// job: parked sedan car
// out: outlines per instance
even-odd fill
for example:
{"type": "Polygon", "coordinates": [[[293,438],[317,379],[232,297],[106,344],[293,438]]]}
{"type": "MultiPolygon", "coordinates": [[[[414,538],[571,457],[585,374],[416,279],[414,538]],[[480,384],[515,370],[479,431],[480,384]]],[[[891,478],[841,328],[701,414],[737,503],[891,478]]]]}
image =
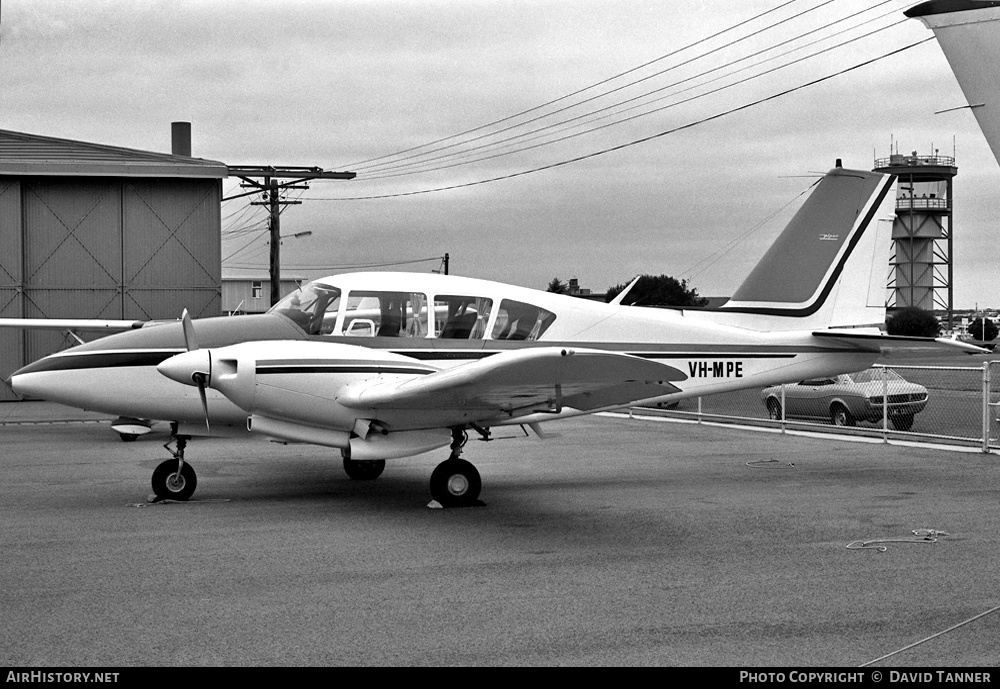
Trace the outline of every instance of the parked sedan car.
{"type": "MultiPolygon", "coordinates": [[[[859,421],[877,422],[883,419],[883,370],[879,368],[827,378],[808,380],[785,386],[785,418],[822,419],[840,426],[852,426],[859,421]]],[[[923,386],[907,381],[891,369],[885,369],[888,395],[888,416],[897,430],[907,431],[911,428],[916,414],[925,408],[928,397],[927,389],[923,386]]],[[[782,419],[781,399],[781,386],[771,386],[763,390],[761,395],[771,419],[782,419]]]]}

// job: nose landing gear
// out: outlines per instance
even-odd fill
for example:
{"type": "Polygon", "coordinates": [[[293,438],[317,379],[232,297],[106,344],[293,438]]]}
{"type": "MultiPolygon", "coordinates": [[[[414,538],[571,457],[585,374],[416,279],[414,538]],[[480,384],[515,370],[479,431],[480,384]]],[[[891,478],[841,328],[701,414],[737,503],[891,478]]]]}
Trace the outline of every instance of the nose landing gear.
{"type": "Polygon", "coordinates": [[[177,436],[163,446],[174,455],[172,459],[165,460],[157,466],[153,473],[151,483],[157,501],[167,499],[179,501],[187,501],[194,494],[197,484],[197,478],[193,467],[184,461],[184,451],[188,440],[187,436],[177,436]],[[176,440],[176,449],[171,449],[170,444],[176,440]]]}

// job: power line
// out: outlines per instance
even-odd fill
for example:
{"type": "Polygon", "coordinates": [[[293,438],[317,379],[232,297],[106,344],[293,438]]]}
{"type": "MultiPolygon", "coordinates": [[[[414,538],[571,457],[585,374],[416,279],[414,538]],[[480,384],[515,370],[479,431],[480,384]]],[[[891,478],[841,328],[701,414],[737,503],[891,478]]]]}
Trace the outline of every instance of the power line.
{"type": "MultiPolygon", "coordinates": [[[[725,90],[765,76],[852,43],[903,23],[907,20],[903,19],[896,23],[848,40],[778,66],[719,87],[673,103],[584,130],[540,143],[523,146],[512,151],[483,156],[467,161],[447,164],[415,172],[428,172],[466,165],[524,152],[564,141],[629,122],[702,98],[713,95],[725,90]]],[[[385,175],[372,177],[369,179],[380,179],[414,173],[399,173],[395,175],[385,175]]],[[[665,97],[629,109],[623,112],[650,105],[665,99],[665,97]]],[[[793,50],[776,57],[782,57],[796,50],[793,50]]],[[[703,86],[719,79],[707,81],[703,86]]],[[[771,60],[766,60],[754,66],[766,63],[771,60]]],[[[739,70],[730,75],[746,70],[739,70]]],[[[801,46],[798,50],[809,46],[801,46]]],[[[814,45],[817,41],[809,45],[814,45]]]]}
{"type": "MultiPolygon", "coordinates": [[[[630,98],[553,123],[542,125],[500,140],[484,141],[534,124],[662,75],[783,25],[829,5],[832,0],[827,0],[819,4],[755,30],[745,35],[651,74],[631,81],[551,112],[538,115],[526,121],[506,126],[496,131],[483,133],[477,136],[443,146],[433,147],[436,143],[458,139],[471,132],[479,132],[497,124],[511,121],[525,114],[537,111],[571,97],[566,96],[490,124],[433,142],[374,159],[384,161],[374,165],[361,165],[369,173],[365,179],[372,180],[396,176],[431,172],[462,164],[468,164],[514,154],[560,142],[573,137],[561,137],[530,147],[524,147],[491,156],[486,156],[447,165],[442,164],[426,167],[437,161],[466,159],[478,151],[510,147],[515,140],[538,140],[543,132],[557,129],[556,134],[567,129],[572,122],[579,122],[576,126],[586,126],[586,118],[594,118],[601,113],[608,113],[599,119],[606,119],[615,115],[612,111],[619,110],[619,114],[645,106],[637,105],[625,110],[621,110],[626,104],[636,102],[679,85],[731,67],[759,55],[825,30],[835,25],[870,12],[893,1],[886,0],[867,8],[835,19],[819,27],[799,33],[792,37],[710,69],[667,86],[657,88],[630,98]],[[403,154],[428,149],[409,155],[403,154]],[[482,143],[472,146],[477,141],[482,143]]],[[[724,33],[734,28],[745,25],[767,14],[763,13],[704,39],[697,41],[667,55],[611,78],[577,91],[569,95],[577,95],[630,73],[724,33]]],[[[890,12],[852,27],[817,39],[808,44],[772,57],[746,68],[732,72],[731,76],[764,64],[860,27],[878,21],[896,12],[890,12]]],[[[605,126],[615,126],[636,118],[626,118],[611,123],[605,126]]],[[[663,109],[655,109],[639,116],[644,116],[658,112],[663,109]]],[[[594,128],[576,135],[594,132],[601,128],[594,128]]],[[[704,86],[722,78],[718,77],[701,85],[704,86]]],[[[649,105],[665,98],[665,96],[645,104],[649,105]]],[[[690,86],[679,93],[695,88],[690,86]]],[[[785,3],[776,10],[792,3],[785,3]]],[[[704,97],[715,92],[698,96],[704,97]]],[[[770,72],[763,72],[760,77],[770,72]]]]}
{"type": "Polygon", "coordinates": [[[516,114],[440,139],[394,153],[340,166],[357,170],[371,162],[403,154],[486,129],[534,112],[563,101],[649,66],[743,26],[794,3],[799,0],[789,0],[783,4],[701,39],[633,68],[560,97],[516,114]]]}
{"type": "Polygon", "coordinates": [[[671,134],[698,126],[785,96],[877,62],[933,40],[932,36],[861,62],[833,73],[750,102],[676,127],[614,146],[534,168],[480,180],[434,188],[405,192],[357,197],[310,197],[310,200],[325,201],[353,201],[403,197],[470,187],[523,176],[579,162],[655,140],[671,134]]]}
{"type": "MultiPolygon", "coordinates": [[[[768,75],[785,68],[790,67],[809,59],[819,56],[846,45],[869,37],[877,33],[894,27],[908,20],[904,19],[892,24],[855,37],[834,45],[761,72],[679,101],[584,130],[531,145],[526,145],[510,151],[483,156],[465,161],[439,165],[435,167],[407,172],[400,172],[393,174],[374,175],[366,179],[374,180],[435,171],[475,163],[524,152],[564,141],[625,123],[681,105],[716,94],[722,91],[768,75]]],[[[856,26],[812,42],[806,45],[795,48],[724,76],[704,82],[697,86],[706,86],[728,76],[734,76],[740,72],[757,67],[811,46],[821,41],[857,28],[856,26]]],[[[584,122],[580,126],[621,114],[665,100],[668,96],[661,97],[633,107],[584,122]]],[[[700,77],[722,68],[731,66],[746,58],[708,71],[696,76],[636,97],[632,100],[647,97],[658,91],[672,87],[694,78],[700,77]]],[[[459,154],[452,154],[456,157],[472,155],[478,150],[485,149],[526,136],[533,132],[520,135],[459,154]]],[[[599,111],[548,126],[553,127],[601,112],[599,111]]],[[[678,95],[697,87],[693,86],[671,95],[678,95]]],[[[748,57],[752,57],[777,47],[773,46],[748,57]]],[[[619,107],[630,101],[609,106],[605,109],[619,107]]],[[[566,126],[563,131],[571,128],[566,126]]],[[[892,12],[883,16],[896,13],[892,12]]],[[[441,156],[447,158],[453,156],[441,156]]]]}

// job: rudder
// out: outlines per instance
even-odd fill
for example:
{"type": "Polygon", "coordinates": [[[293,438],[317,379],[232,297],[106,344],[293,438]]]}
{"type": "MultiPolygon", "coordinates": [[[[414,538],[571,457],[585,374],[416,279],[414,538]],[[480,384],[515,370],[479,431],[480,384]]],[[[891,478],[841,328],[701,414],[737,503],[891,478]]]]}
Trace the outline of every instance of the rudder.
{"type": "Polygon", "coordinates": [[[769,250],[728,302],[719,309],[726,312],[785,317],[791,319],[767,319],[768,328],[782,329],[828,327],[853,327],[883,323],[885,311],[885,284],[891,235],[890,204],[895,201],[891,193],[895,176],[838,167],[827,173],[769,250]]]}

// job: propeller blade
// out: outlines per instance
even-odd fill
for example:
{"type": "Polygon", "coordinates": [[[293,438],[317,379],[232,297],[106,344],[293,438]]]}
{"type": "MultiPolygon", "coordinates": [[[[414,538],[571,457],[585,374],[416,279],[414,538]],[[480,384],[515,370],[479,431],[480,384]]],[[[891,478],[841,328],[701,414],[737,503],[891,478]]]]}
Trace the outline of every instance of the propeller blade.
{"type": "Polygon", "coordinates": [[[185,308],[182,314],[182,326],[186,349],[190,351],[199,349],[195,335],[193,323],[188,310],[185,308]]]}
{"type": "Polygon", "coordinates": [[[206,376],[202,373],[196,373],[193,377],[197,385],[205,417],[206,430],[210,433],[211,431],[207,401],[206,386],[206,376]]]}

